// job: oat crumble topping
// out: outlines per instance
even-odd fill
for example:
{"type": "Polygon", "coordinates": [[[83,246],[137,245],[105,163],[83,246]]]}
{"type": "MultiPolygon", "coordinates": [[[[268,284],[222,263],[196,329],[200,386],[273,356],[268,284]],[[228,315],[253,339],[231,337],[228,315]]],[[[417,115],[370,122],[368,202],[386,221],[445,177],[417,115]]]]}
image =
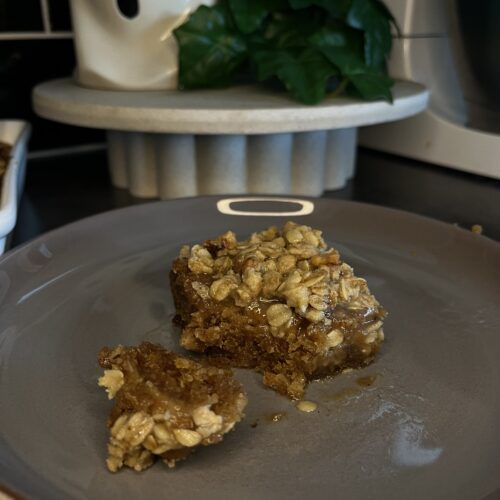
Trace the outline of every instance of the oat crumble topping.
{"type": "Polygon", "coordinates": [[[99,355],[99,363],[106,370],[99,380],[99,385],[106,388],[109,398],[116,400],[108,421],[110,432],[107,465],[109,470],[115,472],[124,466],[140,471],[149,467],[158,457],[169,467],[174,467],[178,461],[184,459],[198,446],[216,444],[242,419],[247,400],[242,388],[233,378],[231,370],[204,365],[167,351],[159,346],[145,342],[137,347],[119,346],[113,349],[103,348],[99,355]]]}
{"type": "Polygon", "coordinates": [[[253,234],[247,240],[238,241],[234,232],[229,231],[218,237],[190,247],[185,245],[171,268],[171,284],[179,320],[182,326],[181,345],[187,349],[208,354],[212,362],[234,366],[253,368],[263,373],[265,384],[294,399],[302,398],[307,380],[371,362],[384,338],[383,321],[386,313],[370,292],[365,279],[355,276],[352,267],[345,263],[336,249],[327,247],[320,230],[288,221],[280,231],[275,226],[253,234]]]}

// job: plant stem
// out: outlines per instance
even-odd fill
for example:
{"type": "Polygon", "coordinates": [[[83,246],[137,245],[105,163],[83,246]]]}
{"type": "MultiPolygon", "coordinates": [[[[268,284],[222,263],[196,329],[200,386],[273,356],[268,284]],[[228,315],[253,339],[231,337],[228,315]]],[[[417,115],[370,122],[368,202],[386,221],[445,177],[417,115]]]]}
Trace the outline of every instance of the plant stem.
{"type": "Polygon", "coordinates": [[[330,97],[335,97],[333,98],[340,96],[345,90],[349,82],[349,78],[348,77],[344,77],[343,79],[337,87],[330,95],[330,97]]]}

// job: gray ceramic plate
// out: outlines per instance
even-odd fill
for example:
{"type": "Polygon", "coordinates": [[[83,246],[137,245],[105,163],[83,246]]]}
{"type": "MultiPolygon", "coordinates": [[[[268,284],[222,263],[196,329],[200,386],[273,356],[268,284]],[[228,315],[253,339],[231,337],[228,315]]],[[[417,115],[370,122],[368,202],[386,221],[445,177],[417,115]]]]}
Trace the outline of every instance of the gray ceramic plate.
{"type": "MultiPolygon", "coordinates": [[[[104,499],[145,498],[287,498],[479,499],[497,497],[500,481],[500,244],[449,225],[397,211],[347,202],[325,200],[303,203],[302,216],[244,216],[220,214],[214,198],[200,198],[138,206],[88,219],[46,235],[9,254],[0,261],[0,481],[7,489],[38,498],[81,498],[104,499]],[[369,368],[311,385],[307,397],[320,405],[316,414],[299,413],[289,401],[264,388],[256,374],[241,371],[237,374],[247,389],[250,401],[246,420],[219,445],[202,449],[172,472],[159,464],[141,475],[127,470],[114,475],[105,471],[106,417],[111,405],[96,384],[99,373],[95,355],[103,345],[132,344],[147,339],[175,349],[177,334],[171,324],[173,309],[168,282],[169,265],[182,243],[198,241],[232,228],[240,235],[292,218],[323,229],[328,242],[337,246],[390,312],[386,325],[386,343],[377,361],[369,368]],[[358,378],[373,375],[375,384],[361,388],[358,378]],[[270,417],[275,411],[287,414],[280,422],[272,423],[270,417]]],[[[262,201],[232,205],[233,209],[250,211],[297,210],[296,204],[262,201]]]]}

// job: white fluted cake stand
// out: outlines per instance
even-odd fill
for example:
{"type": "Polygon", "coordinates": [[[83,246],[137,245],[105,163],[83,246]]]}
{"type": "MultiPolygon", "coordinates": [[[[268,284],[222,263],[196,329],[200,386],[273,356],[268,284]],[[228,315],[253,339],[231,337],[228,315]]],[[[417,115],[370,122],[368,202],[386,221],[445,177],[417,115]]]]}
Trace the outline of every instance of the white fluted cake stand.
{"type": "Polygon", "coordinates": [[[423,86],[410,82],[397,82],[393,90],[394,102],[363,102],[348,98],[328,98],[317,106],[302,105],[281,94],[252,86],[241,86],[221,90],[132,92],[128,91],[103,91],[83,88],[69,78],[42,83],[33,90],[34,109],[40,116],[64,123],[107,130],[108,150],[112,182],[115,186],[129,189],[134,196],[170,198],[227,193],[292,194],[318,196],[326,189],[341,188],[354,173],[357,127],[398,120],[415,115],[426,108],[430,94],[423,86]]]}

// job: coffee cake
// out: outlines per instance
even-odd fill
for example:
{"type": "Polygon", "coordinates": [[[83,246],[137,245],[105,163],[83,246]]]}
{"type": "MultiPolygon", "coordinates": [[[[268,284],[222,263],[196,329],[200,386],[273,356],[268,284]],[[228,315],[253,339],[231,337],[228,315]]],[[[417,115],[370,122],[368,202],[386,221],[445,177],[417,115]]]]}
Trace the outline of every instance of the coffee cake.
{"type": "Polygon", "coordinates": [[[109,470],[115,473],[124,465],[139,471],[151,466],[157,457],[162,459],[167,466],[174,467],[177,461],[184,459],[197,447],[216,444],[242,419],[247,400],[242,388],[233,378],[231,370],[205,365],[170,352],[157,345],[145,342],[136,347],[103,348],[99,354],[99,363],[105,371],[98,384],[106,388],[109,398],[116,400],[107,423],[110,431],[107,465],[109,470]]]}
{"type": "Polygon", "coordinates": [[[355,275],[352,267],[345,263],[336,249],[327,247],[321,231],[289,221],[281,230],[272,227],[251,235],[247,240],[239,241],[231,230],[214,239],[190,247],[184,245],[169,274],[179,323],[182,328],[180,343],[186,349],[208,355],[211,362],[221,366],[252,368],[263,374],[264,384],[293,399],[302,398],[308,380],[335,374],[345,369],[362,367],[372,362],[384,339],[383,322],[386,313],[371,293],[364,279],[355,275]]]}

